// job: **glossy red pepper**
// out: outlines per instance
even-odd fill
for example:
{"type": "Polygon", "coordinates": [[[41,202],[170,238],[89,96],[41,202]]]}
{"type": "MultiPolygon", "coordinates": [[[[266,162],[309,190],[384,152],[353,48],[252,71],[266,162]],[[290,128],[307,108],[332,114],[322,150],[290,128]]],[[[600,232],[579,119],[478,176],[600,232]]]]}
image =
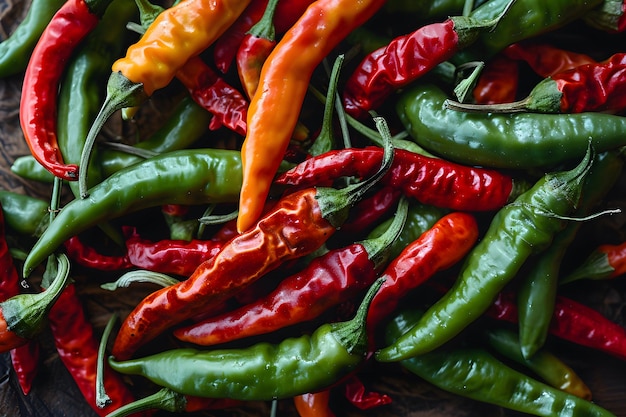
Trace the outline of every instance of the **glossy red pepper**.
{"type": "Polygon", "coordinates": [[[83,242],[79,236],[73,236],[64,243],[67,255],[78,264],[85,267],[105,271],[117,271],[130,268],[133,266],[127,255],[108,255],[100,253],[94,248],[83,242]]]}
{"type": "MultiPolygon", "coordinates": [[[[510,176],[495,170],[465,166],[441,159],[428,157],[411,152],[397,149],[392,168],[380,183],[402,190],[404,194],[426,204],[459,210],[477,211],[498,209],[511,200],[525,187],[510,176]]],[[[353,148],[331,151],[316,157],[309,158],[290,170],[280,175],[275,181],[280,184],[299,186],[310,186],[318,183],[327,184],[343,176],[367,176],[379,166],[383,152],[381,148],[372,146],[364,148],[353,148]]]]}
{"type": "Polygon", "coordinates": [[[59,83],[64,72],[65,66],[76,47],[97,25],[110,0],[68,0],[56,13],[42,34],[32,54],[24,76],[20,106],[20,121],[24,136],[33,156],[49,171],[56,176],[69,181],[78,181],[78,166],[71,164],[65,164],[57,143],[56,129],[57,125],[56,112],[59,83]]]}
{"type": "Polygon", "coordinates": [[[354,208],[348,220],[342,226],[342,233],[361,235],[369,230],[373,225],[393,208],[398,202],[402,195],[401,191],[393,187],[385,186],[378,190],[371,196],[358,203],[354,208]]]}
{"type": "Polygon", "coordinates": [[[518,62],[502,54],[497,54],[488,61],[481,73],[475,87],[473,88],[472,93],[474,100],[477,104],[507,103],[515,100],[518,88],[519,80],[519,66],[518,62]]]}
{"type": "Polygon", "coordinates": [[[365,386],[361,380],[355,375],[351,375],[344,384],[344,396],[351,404],[362,410],[366,410],[388,404],[392,403],[392,399],[388,395],[373,391],[367,391],[365,386]]]}
{"type": "Polygon", "coordinates": [[[28,395],[32,388],[33,383],[39,369],[40,349],[40,345],[38,340],[32,340],[24,345],[15,348],[10,351],[11,361],[21,389],[24,395],[28,395]]]}
{"type": "Polygon", "coordinates": [[[548,43],[532,42],[519,42],[509,46],[502,51],[502,54],[508,58],[525,62],[535,73],[542,77],[547,77],[560,72],[572,69],[581,65],[593,64],[597,62],[588,55],[564,49],[548,43]]]}

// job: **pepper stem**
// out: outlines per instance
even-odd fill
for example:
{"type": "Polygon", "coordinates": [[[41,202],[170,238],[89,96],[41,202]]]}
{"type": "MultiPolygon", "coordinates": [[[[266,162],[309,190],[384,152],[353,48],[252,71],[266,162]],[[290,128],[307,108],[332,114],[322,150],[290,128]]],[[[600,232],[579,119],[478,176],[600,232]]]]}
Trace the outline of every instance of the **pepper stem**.
{"type": "Polygon", "coordinates": [[[165,287],[177,284],[181,282],[176,279],[165,274],[146,270],[134,270],[126,273],[119,277],[116,281],[107,283],[101,284],[100,288],[110,291],[114,291],[119,288],[129,287],[133,283],[150,283],[165,287]]]}
{"type": "Polygon", "coordinates": [[[406,222],[409,204],[407,198],[403,196],[398,203],[398,207],[393,220],[389,226],[380,236],[359,242],[364,248],[377,269],[382,265],[386,263],[389,257],[389,250],[402,231],[406,222]]]}
{"type": "Polygon", "coordinates": [[[380,277],[370,286],[354,316],[351,320],[337,323],[332,323],[332,333],[346,349],[351,354],[365,354],[367,351],[367,346],[368,338],[366,322],[368,314],[369,307],[373,299],[382,285],[385,281],[385,277],[380,277]]]}
{"type": "Polygon", "coordinates": [[[7,328],[20,337],[26,339],[30,339],[39,333],[45,323],[48,313],[63,291],[69,282],[69,276],[70,264],[69,260],[65,254],[59,254],[57,257],[57,275],[47,290],[36,293],[25,293],[14,296],[0,303],[0,308],[7,324],[7,328]]]}
{"type": "Polygon", "coordinates": [[[559,285],[570,283],[579,280],[584,279],[601,280],[610,278],[615,269],[610,265],[607,254],[599,250],[591,253],[584,263],[567,276],[563,278],[559,281],[559,285]]]}
{"type": "Polygon", "coordinates": [[[127,404],[107,414],[107,417],[125,417],[137,413],[141,411],[157,409],[172,412],[184,412],[186,407],[187,401],[184,395],[172,390],[168,388],[162,388],[154,394],[127,404]]]}
{"type": "Polygon", "coordinates": [[[111,398],[108,395],[105,390],[104,379],[104,356],[107,342],[118,314],[114,312],[108,321],[103,333],[98,349],[97,356],[96,379],[96,387],[95,400],[96,404],[99,408],[103,408],[112,402],[111,398]]]}
{"type": "Polygon", "coordinates": [[[88,198],[87,168],[91,157],[92,150],[99,132],[112,114],[118,110],[128,107],[138,106],[148,98],[141,83],[134,83],[127,78],[120,72],[112,72],[107,83],[107,94],[103,105],[89,131],[82,152],[80,160],[79,181],[78,179],[80,198],[88,198]]]}
{"type": "Polygon", "coordinates": [[[376,173],[367,179],[359,183],[352,184],[342,189],[337,189],[329,187],[321,187],[317,188],[316,197],[324,218],[335,227],[338,228],[344,223],[348,216],[350,208],[364,196],[389,170],[393,162],[395,152],[392,142],[390,133],[385,119],[381,117],[375,117],[374,120],[379,131],[384,141],[384,150],[382,163],[380,168],[376,173]]]}
{"type": "Polygon", "coordinates": [[[269,0],[264,12],[260,20],[253,25],[247,33],[253,36],[273,41],[275,40],[275,34],[274,17],[278,0],[269,0]]]}
{"type": "Polygon", "coordinates": [[[458,39],[457,44],[457,49],[462,49],[475,42],[483,31],[492,31],[499,24],[502,19],[508,12],[516,0],[511,0],[506,5],[502,12],[499,15],[492,19],[483,20],[474,18],[470,16],[455,16],[450,18],[454,23],[454,30],[457,34],[458,39]]]}

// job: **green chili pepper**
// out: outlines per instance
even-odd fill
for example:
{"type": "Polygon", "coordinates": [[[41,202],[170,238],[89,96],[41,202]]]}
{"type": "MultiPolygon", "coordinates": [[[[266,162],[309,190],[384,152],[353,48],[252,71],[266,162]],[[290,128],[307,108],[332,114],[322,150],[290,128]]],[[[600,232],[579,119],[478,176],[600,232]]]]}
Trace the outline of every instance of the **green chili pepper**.
{"type": "Polygon", "coordinates": [[[582,185],[591,167],[592,158],[590,150],[580,164],[570,171],[546,174],[529,190],[521,195],[513,202],[497,212],[483,238],[469,254],[453,287],[429,309],[412,330],[401,337],[393,344],[382,349],[376,353],[377,360],[385,362],[401,360],[431,351],[453,338],[484,313],[491,305],[500,292],[515,276],[528,258],[549,246],[555,234],[567,225],[565,218],[574,211],[580,197],[582,185]]]}
{"type": "Polygon", "coordinates": [[[184,348],[169,350],[141,358],[118,362],[112,357],[108,360],[113,369],[124,374],[142,375],[156,384],[186,395],[244,400],[269,400],[286,398],[323,389],[335,384],[362,364],[367,354],[367,335],[365,323],[370,302],[384,281],[379,278],[369,289],[354,318],[348,321],[321,325],[312,334],[286,339],[277,344],[261,342],[246,348],[203,350],[184,348]]]}
{"type": "Polygon", "coordinates": [[[25,18],[17,27],[9,37],[0,43],[0,78],[11,76],[25,70],[33,50],[45,28],[55,14],[65,2],[65,0],[33,0],[25,18]]]}
{"type": "Polygon", "coordinates": [[[49,221],[49,202],[17,192],[5,190],[0,190],[0,204],[7,226],[21,235],[34,237],[39,236],[48,225],[49,221]]]}
{"type": "Polygon", "coordinates": [[[21,177],[28,180],[52,184],[55,176],[39,163],[30,153],[16,158],[10,168],[12,172],[21,177]]]}
{"type": "Polygon", "coordinates": [[[397,112],[401,121],[413,139],[424,148],[447,159],[466,164],[498,168],[524,169],[553,167],[563,162],[583,158],[590,143],[598,153],[626,145],[626,117],[600,113],[589,113],[552,115],[531,113],[501,114],[483,114],[460,112],[445,108],[446,95],[442,90],[432,84],[416,84],[402,94],[397,103],[397,112]]]}
{"type": "Polygon", "coordinates": [[[85,199],[77,198],[66,205],[35,244],[24,263],[24,276],[28,276],[36,266],[42,262],[67,239],[89,228],[111,219],[146,208],[160,206],[166,204],[180,204],[189,205],[211,203],[234,202],[238,200],[242,177],[240,152],[236,151],[215,149],[195,149],[178,151],[156,156],[117,172],[90,189],[90,197],[85,199]]]}
{"type": "MultiPolygon", "coordinates": [[[[557,234],[549,248],[538,256],[525,277],[521,281],[518,291],[519,336],[522,354],[526,358],[531,358],[545,343],[553,315],[562,261],[570,245],[575,238],[583,222],[575,221],[567,225],[565,229],[557,234]]],[[[615,152],[604,152],[596,156],[594,163],[583,185],[581,200],[578,208],[575,212],[576,216],[586,216],[593,207],[602,200],[616,182],[622,171],[624,163],[622,158],[615,152]]]]}
{"type": "MultiPolygon", "coordinates": [[[[559,416],[582,417],[606,417],[615,416],[611,412],[591,402],[561,391],[511,368],[484,350],[477,348],[457,348],[455,349],[443,349],[401,361],[401,366],[423,379],[443,390],[479,401],[532,415],[550,417],[559,416]]],[[[419,319],[421,311],[406,310],[399,313],[387,327],[387,342],[391,343],[415,324],[419,319]]]]}

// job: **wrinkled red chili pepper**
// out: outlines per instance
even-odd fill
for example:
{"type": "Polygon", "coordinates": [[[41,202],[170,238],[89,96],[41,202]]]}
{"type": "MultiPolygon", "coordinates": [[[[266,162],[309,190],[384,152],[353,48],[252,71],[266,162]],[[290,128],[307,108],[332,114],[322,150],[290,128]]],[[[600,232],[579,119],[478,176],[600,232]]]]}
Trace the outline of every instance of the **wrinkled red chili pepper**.
{"type": "Polygon", "coordinates": [[[179,328],[174,331],[174,336],[183,341],[205,346],[219,344],[238,339],[272,332],[299,323],[314,319],[330,308],[352,299],[356,295],[372,285],[387,260],[390,247],[402,229],[408,210],[408,203],[404,201],[392,224],[380,237],[357,242],[342,248],[332,250],[314,259],[302,270],[282,280],[271,293],[237,309],[189,326],[179,328]]]}
{"type": "Polygon", "coordinates": [[[334,412],[329,408],[330,393],[330,389],[325,390],[313,393],[307,393],[293,397],[293,402],[299,417],[335,417],[334,412]]]}
{"type": "Polygon", "coordinates": [[[497,54],[486,64],[472,92],[474,101],[479,104],[507,103],[515,100],[519,82],[519,67],[518,62],[502,54],[497,54]]]}
{"type": "Polygon", "coordinates": [[[548,43],[530,42],[521,42],[510,45],[502,51],[502,54],[511,59],[523,61],[537,74],[542,77],[545,77],[583,65],[596,63],[596,61],[588,55],[563,49],[548,43]]]}
{"type": "Polygon", "coordinates": [[[99,407],[96,402],[96,374],[99,344],[94,334],[92,325],[86,316],[81,300],[78,295],[74,284],[69,284],[62,293],[58,301],[49,312],[49,324],[57,351],[61,360],[74,380],[87,402],[98,415],[105,416],[112,411],[124,405],[134,401],[134,397],[119,375],[105,365],[104,383],[107,393],[113,402],[103,408],[99,407]]]}
{"type": "Polygon", "coordinates": [[[218,241],[194,239],[190,241],[165,239],[157,241],[153,241],[141,238],[135,229],[125,229],[127,256],[130,264],[140,268],[159,273],[180,275],[186,277],[192,274],[199,265],[206,260],[214,258],[221,249],[222,243],[218,241]]]}
{"type": "MultiPolygon", "coordinates": [[[[609,354],[621,359],[626,359],[626,329],[606,317],[596,310],[569,298],[559,295],[556,300],[552,321],[549,330],[550,334],[564,340],[609,354]]],[[[518,323],[517,307],[515,303],[515,295],[511,293],[501,293],[494,302],[491,308],[487,311],[487,315],[493,318],[514,323],[518,323]]]]}
{"type": "Polygon", "coordinates": [[[100,253],[94,248],[84,243],[79,236],[75,236],[64,242],[67,255],[78,264],[85,267],[105,271],[117,271],[130,268],[133,266],[127,255],[107,255],[100,253]]]}
{"type": "Polygon", "coordinates": [[[69,0],[58,10],[42,34],[32,54],[24,76],[20,106],[20,121],[24,136],[33,156],[49,171],[56,176],[69,181],[78,181],[78,166],[65,164],[57,143],[56,129],[57,125],[57,113],[56,109],[59,83],[70,56],[80,42],[95,28],[109,3],[109,0],[69,0]]]}
{"type": "Polygon", "coordinates": [[[408,34],[396,37],[388,44],[367,55],[348,78],[343,93],[343,102],[346,112],[354,118],[361,119],[367,116],[369,111],[379,108],[394,91],[416,80],[443,62],[447,61],[459,51],[475,42],[481,32],[493,28],[499,19],[491,21],[481,21],[467,17],[454,16],[442,22],[427,24],[408,34]]]}
{"type": "MultiPolygon", "coordinates": [[[[458,210],[478,211],[499,209],[518,194],[524,186],[511,177],[498,171],[461,165],[441,159],[427,157],[411,152],[397,149],[392,168],[380,183],[402,190],[404,194],[426,204],[458,210]]],[[[382,149],[372,146],[364,148],[353,148],[331,151],[316,157],[309,158],[290,170],[282,174],[276,179],[276,183],[301,187],[310,186],[318,183],[327,184],[343,176],[367,176],[379,166],[382,156],[382,149]]]]}
{"type": "Polygon", "coordinates": [[[356,375],[351,375],[344,385],[344,394],[346,399],[353,405],[362,410],[365,410],[392,403],[392,399],[388,395],[373,391],[367,391],[363,383],[356,375]]]}

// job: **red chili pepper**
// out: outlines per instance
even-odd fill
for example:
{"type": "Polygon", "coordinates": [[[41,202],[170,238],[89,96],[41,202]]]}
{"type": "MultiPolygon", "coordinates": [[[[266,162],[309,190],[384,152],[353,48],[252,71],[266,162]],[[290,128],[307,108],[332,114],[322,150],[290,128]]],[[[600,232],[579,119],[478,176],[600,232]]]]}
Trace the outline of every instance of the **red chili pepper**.
{"type": "Polygon", "coordinates": [[[128,359],[141,346],[172,326],[200,314],[208,306],[222,302],[287,261],[305,256],[320,248],[346,219],[350,208],[385,174],[393,159],[393,152],[389,141],[381,169],[373,176],[362,182],[351,185],[339,190],[321,187],[302,190],[285,196],[278,201],[276,205],[250,228],[226,243],[216,257],[201,264],[189,278],[177,284],[152,293],[142,300],[123,322],[113,345],[112,354],[118,360],[128,359]]]}
{"type": "MultiPolygon", "coordinates": [[[[620,325],[612,321],[596,310],[585,305],[563,296],[557,296],[552,320],[549,330],[550,334],[564,340],[609,354],[621,359],[626,359],[626,329],[620,325]]],[[[486,314],[493,318],[518,323],[517,307],[515,303],[515,295],[511,293],[501,293],[486,314]]]]}
{"type": "Polygon", "coordinates": [[[376,193],[360,202],[355,206],[348,220],[343,224],[341,229],[343,233],[352,234],[362,234],[367,231],[370,227],[396,205],[401,196],[401,191],[392,187],[386,186],[377,191],[376,193]]]}
{"type": "Polygon", "coordinates": [[[443,62],[448,60],[460,50],[474,43],[481,32],[492,29],[500,19],[482,21],[467,17],[458,16],[449,18],[442,22],[427,24],[412,32],[395,38],[388,44],[367,55],[361,62],[347,80],[343,94],[343,102],[346,112],[353,117],[361,119],[367,116],[369,111],[379,108],[394,91],[416,80],[443,62]]]}
{"type": "Polygon", "coordinates": [[[366,388],[362,382],[356,375],[351,375],[344,385],[344,394],[346,399],[353,405],[362,410],[365,410],[392,403],[392,399],[387,395],[372,391],[367,391],[366,388]]]}
{"type": "Polygon", "coordinates": [[[221,249],[222,243],[218,241],[194,239],[190,241],[165,239],[157,241],[144,240],[135,230],[128,230],[124,231],[127,236],[126,240],[127,256],[130,264],[140,268],[155,272],[185,276],[190,276],[202,262],[214,258],[221,249]]]}
{"type": "MultiPolygon", "coordinates": [[[[515,197],[525,187],[511,177],[498,171],[461,165],[441,159],[428,157],[411,152],[397,149],[392,168],[380,183],[402,190],[404,194],[426,204],[457,210],[472,211],[493,210],[501,207],[515,197]]],[[[383,152],[381,148],[372,146],[364,148],[353,148],[331,151],[316,157],[309,158],[290,170],[280,175],[275,181],[280,184],[301,186],[311,186],[318,183],[329,183],[343,176],[367,176],[380,165],[383,152]]]]}
{"type": "Polygon", "coordinates": [[[28,395],[32,389],[32,385],[37,374],[39,368],[40,346],[38,340],[31,340],[24,345],[15,348],[10,351],[11,358],[13,367],[15,372],[21,389],[24,395],[28,395]]]}
{"type": "Polygon", "coordinates": [[[229,84],[214,71],[199,57],[191,57],[182,68],[177,71],[176,76],[186,87],[194,100],[213,115],[209,127],[212,131],[224,126],[237,133],[245,135],[247,128],[246,122],[248,103],[244,96],[234,87],[229,84]]]}
{"type": "Polygon", "coordinates": [[[79,236],[75,236],[64,242],[67,255],[78,264],[85,267],[105,271],[117,271],[130,268],[133,266],[127,255],[107,255],[100,253],[94,248],[84,243],[79,236]]]}
{"type": "Polygon", "coordinates": [[[510,45],[502,51],[502,54],[511,59],[522,61],[529,65],[532,70],[541,77],[545,77],[583,65],[592,64],[597,62],[588,55],[560,48],[548,43],[530,42],[521,42],[510,45]]]}
{"type": "Polygon", "coordinates": [[[105,364],[104,384],[107,393],[113,402],[103,408],[99,407],[96,402],[96,374],[99,343],[94,335],[93,328],[85,314],[81,300],[78,295],[74,284],[70,284],[63,291],[58,301],[49,312],[49,322],[54,342],[60,358],[72,377],[87,402],[98,415],[103,416],[124,405],[134,401],[134,397],[119,375],[113,371],[105,364]]]}
{"type": "Polygon", "coordinates": [[[57,143],[56,129],[57,125],[56,110],[59,83],[67,62],[78,44],[95,28],[109,3],[109,0],[68,0],[56,13],[42,34],[32,54],[25,73],[20,106],[20,120],[25,139],[34,157],[49,171],[56,176],[69,181],[78,181],[78,166],[65,164],[57,143]]]}
{"type": "Polygon", "coordinates": [[[282,280],[271,293],[237,309],[189,326],[182,327],[174,331],[174,336],[183,341],[205,346],[219,344],[251,336],[269,333],[296,324],[314,319],[330,308],[352,299],[358,294],[372,285],[387,260],[389,248],[402,229],[407,215],[408,204],[405,200],[401,205],[394,221],[380,237],[357,242],[346,247],[333,250],[313,259],[304,269],[282,280]]]}
{"type": "Polygon", "coordinates": [[[626,273],[626,242],[618,244],[609,244],[601,245],[594,249],[584,261],[567,276],[560,280],[561,284],[575,281],[581,279],[590,279],[595,280],[612,279],[620,276],[626,273]]]}
{"type": "Polygon", "coordinates": [[[519,65],[517,61],[506,56],[501,53],[496,55],[487,62],[472,92],[474,100],[477,104],[507,103],[515,100],[519,82],[519,65]]]}
{"type": "Polygon", "coordinates": [[[300,417],[335,417],[335,415],[329,406],[330,394],[330,390],[325,390],[313,393],[307,393],[293,397],[294,406],[300,417]]]}

